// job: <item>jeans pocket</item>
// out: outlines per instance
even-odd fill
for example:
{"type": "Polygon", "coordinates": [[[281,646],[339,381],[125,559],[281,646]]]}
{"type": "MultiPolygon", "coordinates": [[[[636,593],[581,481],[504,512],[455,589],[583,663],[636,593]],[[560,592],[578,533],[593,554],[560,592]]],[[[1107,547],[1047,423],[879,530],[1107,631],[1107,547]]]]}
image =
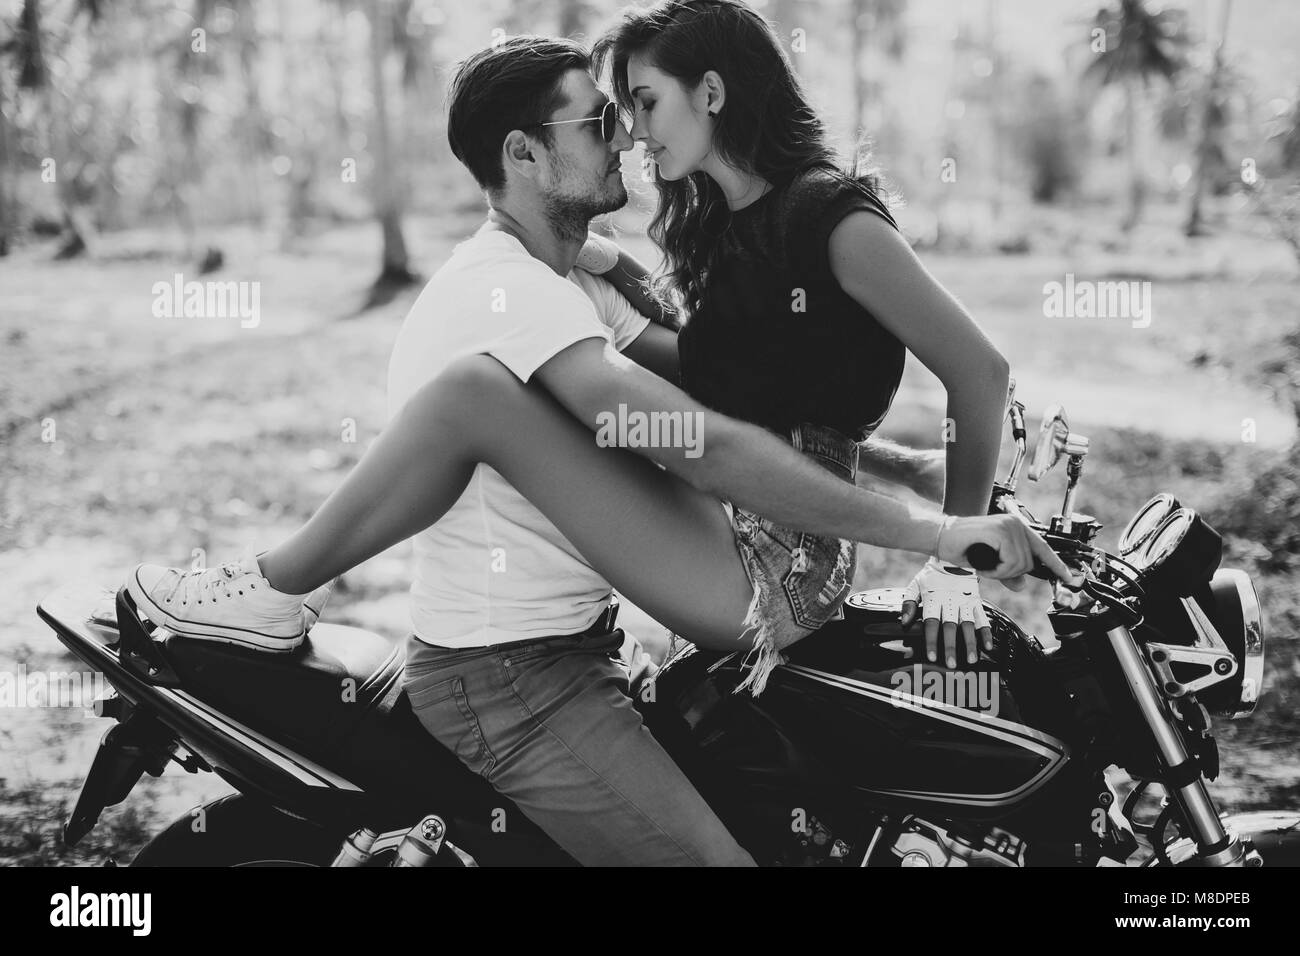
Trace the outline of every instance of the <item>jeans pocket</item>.
{"type": "Polygon", "coordinates": [[[805,628],[814,629],[820,628],[836,616],[851,589],[856,555],[856,543],[844,539],[801,533],[797,547],[792,552],[791,568],[784,578],[783,585],[796,623],[805,628]]]}
{"type": "Polygon", "coordinates": [[[426,686],[410,686],[407,691],[412,709],[426,730],[441,744],[456,755],[470,770],[487,779],[496,765],[496,759],[485,737],[477,715],[470,705],[460,675],[426,686]]]}

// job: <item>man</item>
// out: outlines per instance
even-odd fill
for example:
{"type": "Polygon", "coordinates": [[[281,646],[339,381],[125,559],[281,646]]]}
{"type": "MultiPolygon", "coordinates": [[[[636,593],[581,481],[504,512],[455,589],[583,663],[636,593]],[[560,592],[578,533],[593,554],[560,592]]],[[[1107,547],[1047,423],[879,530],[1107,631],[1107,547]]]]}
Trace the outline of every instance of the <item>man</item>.
{"type": "MultiPolygon", "coordinates": [[[[469,58],[458,70],[449,94],[448,140],[490,199],[489,221],[430,279],[399,332],[389,372],[389,402],[408,425],[431,424],[412,451],[404,430],[386,431],[348,479],[296,537],[261,559],[198,573],[189,583],[173,569],[138,567],[127,585],[143,613],[184,633],[282,650],[301,640],[306,591],[398,540],[414,536],[413,632],[404,681],[413,709],[429,732],[499,790],[582,864],[753,865],[751,860],[644,726],[630,699],[628,670],[611,657],[621,641],[606,624],[612,587],[592,564],[617,565],[617,549],[649,548],[660,607],[647,609],[670,626],[675,596],[694,587],[693,608],[718,606],[705,626],[732,641],[752,587],[737,561],[722,596],[704,570],[731,558],[709,549],[722,541],[696,534],[696,552],[678,546],[700,522],[723,523],[715,489],[799,528],[927,552],[955,520],[946,547],[956,555],[979,540],[1006,554],[1006,574],[1025,571],[1032,552],[1063,576],[1069,573],[1043,542],[1012,518],[945,518],[856,490],[763,429],[710,413],[710,453],[695,459],[667,449],[632,449],[683,481],[650,482],[671,496],[672,529],[638,527],[606,496],[604,516],[587,502],[600,490],[535,478],[513,449],[529,444],[519,420],[571,437],[518,386],[536,380],[566,413],[588,424],[605,408],[698,408],[665,380],[675,378],[674,334],[637,316],[604,282],[574,268],[592,217],[626,204],[617,159],[632,141],[620,122],[610,123],[581,47],[571,41],[519,36],[469,58]],[[454,503],[420,501],[421,511],[410,515],[412,498],[434,480],[456,489],[454,503]],[[470,472],[466,485],[432,474],[430,456],[452,456],[470,472]],[[200,607],[161,609],[175,594],[214,595],[200,607]],[[517,436],[506,443],[474,441],[473,428],[517,436]],[[513,485],[475,451],[513,468],[513,485]],[[374,477],[398,473],[401,488],[377,487],[374,477]],[[516,489],[528,485],[540,506],[516,489]]],[[[575,460],[614,453],[594,450],[588,436],[565,439],[575,460]]]]}

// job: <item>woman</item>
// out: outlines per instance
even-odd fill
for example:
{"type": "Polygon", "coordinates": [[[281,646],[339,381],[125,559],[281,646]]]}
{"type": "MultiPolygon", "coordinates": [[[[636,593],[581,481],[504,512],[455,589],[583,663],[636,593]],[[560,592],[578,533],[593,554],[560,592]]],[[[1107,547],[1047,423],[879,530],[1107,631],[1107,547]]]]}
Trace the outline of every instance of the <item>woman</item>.
{"type": "MultiPolygon", "coordinates": [[[[1009,518],[980,517],[987,503],[1007,382],[1006,364],[960,308],[918,266],[871,188],[828,177],[821,127],[805,102],[769,26],[743,4],[713,0],[632,12],[600,48],[613,54],[619,97],[637,109],[635,129],[658,158],[664,202],[651,231],[664,247],[691,318],[680,342],[682,385],[702,404],[777,432],[841,478],[853,480],[858,447],[846,434],[867,435],[881,421],[899,381],[905,344],[950,386],[950,414],[962,428],[962,441],[948,450],[948,519],[933,543],[912,549],[954,559],[975,541],[1002,546],[1001,577],[1023,573],[1036,555],[1063,578],[1070,574],[1041,539],[1009,518]],[[871,213],[847,215],[833,232],[830,218],[858,203],[871,213]],[[764,90],[739,78],[776,77],[764,90]]],[[[223,639],[222,610],[242,601],[251,632],[284,634],[280,647],[293,647],[308,593],[349,568],[436,522],[462,497],[476,462],[490,465],[554,523],[600,573],[652,616],[700,644],[730,649],[752,646],[757,658],[743,686],[759,693],[781,650],[838,614],[852,582],[853,541],[792,530],[724,501],[719,516],[716,497],[621,450],[595,448],[590,428],[533,393],[473,377],[432,383],[410,400],[340,487],[297,534],[256,559],[196,573],[141,565],[127,586],[145,616],[190,636],[223,639]],[[475,401],[473,430],[456,418],[469,395],[475,401]]],[[[917,598],[945,604],[943,621],[953,659],[959,623],[973,652],[975,626],[984,624],[973,574],[946,570],[935,562],[912,585],[917,598]]],[[[897,547],[886,535],[862,532],[860,540],[897,547]]],[[[509,217],[494,209],[493,222],[509,232],[509,217]]]]}
{"type": "MultiPolygon", "coordinates": [[[[993,481],[1008,386],[1008,365],[964,310],[925,270],[900,235],[871,174],[857,178],[838,172],[821,123],[808,104],[769,24],[739,0],[671,0],[647,10],[631,10],[592,50],[598,75],[608,62],[617,101],[633,116],[632,135],[656,166],[660,205],[648,231],[667,256],[667,275],[658,283],[661,293],[677,297],[690,317],[678,340],[682,386],[705,404],[785,434],[817,425],[821,440],[850,454],[851,435],[865,442],[887,414],[909,350],[945,384],[949,419],[960,428],[961,441],[948,441],[944,511],[956,515],[985,514],[993,481]]],[[[919,593],[971,573],[931,560],[909,587],[903,622],[915,620],[919,593]]],[[[965,625],[969,661],[977,654],[968,618],[954,621],[926,608],[926,639],[932,661],[940,622],[948,633],[948,666],[955,666],[955,624],[965,625]]],[[[987,647],[992,638],[973,587],[965,605],[987,647]]],[[[789,534],[750,514],[773,537],[791,542],[789,534]]],[[[829,607],[805,621],[814,625],[829,607]]]]}

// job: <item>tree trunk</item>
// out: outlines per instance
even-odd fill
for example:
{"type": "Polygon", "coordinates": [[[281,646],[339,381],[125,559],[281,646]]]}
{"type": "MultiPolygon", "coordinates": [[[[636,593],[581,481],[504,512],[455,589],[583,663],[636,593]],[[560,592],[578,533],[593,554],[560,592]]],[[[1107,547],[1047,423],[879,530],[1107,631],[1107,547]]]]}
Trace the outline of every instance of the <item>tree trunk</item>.
{"type": "Polygon", "coordinates": [[[58,260],[77,258],[87,253],[92,237],[92,225],[89,219],[76,208],[66,137],[62,122],[63,118],[56,104],[58,94],[50,81],[41,92],[46,111],[46,143],[49,157],[54,160],[55,183],[63,225],[63,231],[54,258],[58,260]]]}
{"type": "Polygon", "coordinates": [[[1218,96],[1224,57],[1224,50],[1232,0],[1223,0],[1222,17],[1218,42],[1216,46],[1202,114],[1202,119],[1196,157],[1196,168],[1188,218],[1184,228],[1185,235],[1192,237],[1204,235],[1202,216],[1202,202],[1210,172],[1211,152],[1221,129],[1220,122],[1216,117],[1218,96]]]}
{"type": "Polygon", "coordinates": [[[415,278],[409,270],[407,249],[402,230],[400,211],[401,182],[392,142],[384,70],[384,63],[391,33],[391,11],[387,0],[376,0],[370,7],[370,53],[374,122],[374,200],[383,240],[381,269],[375,286],[409,285],[415,278]]]}
{"type": "Polygon", "coordinates": [[[252,2],[240,2],[236,8],[236,35],[239,48],[238,60],[240,67],[244,98],[244,108],[240,123],[239,145],[246,168],[252,172],[248,175],[239,178],[249,189],[243,200],[241,211],[261,228],[265,225],[264,177],[267,166],[267,149],[268,137],[266,115],[261,96],[262,84],[260,49],[257,44],[260,36],[252,2]]]}
{"type": "Polygon", "coordinates": [[[1140,218],[1144,200],[1145,186],[1143,180],[1140,153],[1137,142],[1137,102],[1136,77],[1126,76],[1123,82],[1125,102],[1125,123],[1126,153],[1128,161],[1129,185],[1128,208],[1120,228],[1126,233],[1132,230],[1137,224],[1140,218]]]}
{"type": "Polygon", "coordinates": [[[856,143],[863,120],[866,98],[862,59],[864,44],[862,20],[866,13],[868,0],[850,0],[849,9],[851,20],[851,87],[853,91],[853,105],[851,136],[856,143]]]}
{"type": "Polygon", "coordinates": [[[0,258],[8,255],[14,240],[15,226],[15,210],[11,198],[10,180],[16,164],[17,143],[9,128],[8,115],[6,111],[9,100],[7,87],[4,74],[0,72],[0,258]]]}
{"type": "Polygon", "coordinates": [[[582,31],[586,13],[583,0],[560,0],[560,7],[558,33],[561,37],[570,38],[582,31]]]}

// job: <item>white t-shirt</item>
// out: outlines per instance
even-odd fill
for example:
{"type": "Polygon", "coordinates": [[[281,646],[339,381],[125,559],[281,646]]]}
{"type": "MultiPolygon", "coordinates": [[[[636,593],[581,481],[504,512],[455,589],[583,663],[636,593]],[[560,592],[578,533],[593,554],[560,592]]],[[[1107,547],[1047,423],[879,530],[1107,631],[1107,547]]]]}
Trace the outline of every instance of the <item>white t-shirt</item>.
{"type": "MultiPolygon", "coordinates": [[[[428,643],[449,647],[471,647],[581,632],[591,625],[611,600],[612,585],[594,570],[562,533],[490,466],[478,464],[464,493],[443,517],[413,538],[412,624],[415,635],[428,643]]],[[[391,419],[412,395],[455,359],[472,354],[492,354],[524,382],[545,362],[576,341],[600,336],[621,350],[637,338],[649,322],[606,280],[575,268],[564,278],[530,254],[516,236],[490,229],[457,244],[450,259],[432,276],[409,312],[396,339],[388,371],[388,411],[391,419]]]]}

